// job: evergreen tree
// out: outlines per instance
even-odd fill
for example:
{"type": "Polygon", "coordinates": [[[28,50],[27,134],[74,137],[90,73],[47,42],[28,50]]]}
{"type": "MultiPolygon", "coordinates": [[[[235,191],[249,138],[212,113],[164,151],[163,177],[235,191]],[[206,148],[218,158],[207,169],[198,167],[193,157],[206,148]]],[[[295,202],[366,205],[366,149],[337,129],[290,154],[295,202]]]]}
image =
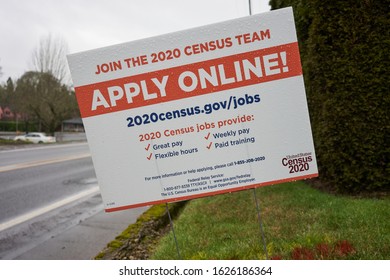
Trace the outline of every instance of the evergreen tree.
{"type": "Polygon", "coordinates": [[[340,191],[352,192],[390,190],[390,110],[390,96],[388,92],[390,85],[390,16],[390,0],[270,0],[272,10],[288,6],[293,7],[302,60],[305,83],[321,181],[326,182],[340,191]]]}

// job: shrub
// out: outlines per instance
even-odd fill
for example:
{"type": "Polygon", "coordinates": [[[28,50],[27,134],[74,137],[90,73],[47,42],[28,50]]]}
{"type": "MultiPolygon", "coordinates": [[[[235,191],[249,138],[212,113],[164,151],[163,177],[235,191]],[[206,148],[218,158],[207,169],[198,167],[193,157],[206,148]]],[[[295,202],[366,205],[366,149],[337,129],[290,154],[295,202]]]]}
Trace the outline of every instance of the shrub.
{"type": "Polygon", "coordinates": [[[23,131],[37,131],[37,124],[35,123],[20,121],[17,123],[14,121],[0,121],[0,131],[10,132],[23,131]]]}
{"type": "Polygon", "coordinates": [[[357,0],[310,1],[300,0],[270,0],[273,9],[293,5],[302,59],[308,101],[321,180],[335,186],[340,192],[355,192],[387,190],[390,182],[390,168],[389,164],[390,144],[390,96],[388,92],[390,87],[390,61],[389,57],[390,49],[390,9],[389,1],[357,0]]]}

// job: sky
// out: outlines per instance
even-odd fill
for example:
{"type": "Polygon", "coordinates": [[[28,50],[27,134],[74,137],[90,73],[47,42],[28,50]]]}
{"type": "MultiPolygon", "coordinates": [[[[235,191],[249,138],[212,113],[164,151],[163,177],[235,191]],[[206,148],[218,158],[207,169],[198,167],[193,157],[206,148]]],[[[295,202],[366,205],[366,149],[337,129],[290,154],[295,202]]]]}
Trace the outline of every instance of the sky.
{"type": "MultiPolygon", "coordinates": [[[[242,17],[249,15],[249,0],[65,0],[0,0],[0,63],[2,75],[0,79],[0,83],[4,83],[10,76],[14,81],[22,76],[25,71],[34,70],[32,64],[32,54],[34,49],[38,47],[40,40],[50,35],[61,39],[66,42],[70,53],[74,53],[150,37],[242,17]]],[[[252,14],[266,12],[271,9],[268,4],[269,0],[251,0],[252,14]]]]}

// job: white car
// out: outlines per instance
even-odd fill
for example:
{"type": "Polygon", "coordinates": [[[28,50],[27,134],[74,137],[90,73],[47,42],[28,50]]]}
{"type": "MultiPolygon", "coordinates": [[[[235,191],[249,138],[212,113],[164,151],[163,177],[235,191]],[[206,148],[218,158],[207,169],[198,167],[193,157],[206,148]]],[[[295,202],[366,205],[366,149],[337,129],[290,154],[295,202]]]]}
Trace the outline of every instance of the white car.
{"type": "Polygon", "coordinates": [[[32,132],[34,133],[29,133],[25,135],[21,136],[18,136],[13,139],[16,141],[28,141],[34,143],[52,143],[56,142],[56,138],[51,136],[46,136],[45,133],[44,133],[32,132]]]}

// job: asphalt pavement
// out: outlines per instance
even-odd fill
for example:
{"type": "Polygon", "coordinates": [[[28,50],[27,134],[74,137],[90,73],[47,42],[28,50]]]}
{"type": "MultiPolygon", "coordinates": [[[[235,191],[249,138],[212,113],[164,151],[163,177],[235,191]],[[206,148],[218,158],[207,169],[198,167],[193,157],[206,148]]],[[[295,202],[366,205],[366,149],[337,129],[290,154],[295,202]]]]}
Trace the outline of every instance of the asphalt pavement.
{"type": "Polygon", "coordinates": [[[32,145],[0,148],[0,259],[48,260],[52,259],[63,260],[61,259],[77,260],[92,259],[112,240],[130,224],[135,222],[138,216],[148,208],[140,208],[111,213],[105,213],[87,143],[77,143],[61,145],[32,145]]]}
{"type": "Polygon", "coordinates": [[[147,208],[143,207],[141,208],[111,213],[106,213],[102,210],[78,224],[59,234],[54,236],[28,251],[15,258],[21,260],[84,260],[93,259],[111,241],[138,218],[147,208]]]}

